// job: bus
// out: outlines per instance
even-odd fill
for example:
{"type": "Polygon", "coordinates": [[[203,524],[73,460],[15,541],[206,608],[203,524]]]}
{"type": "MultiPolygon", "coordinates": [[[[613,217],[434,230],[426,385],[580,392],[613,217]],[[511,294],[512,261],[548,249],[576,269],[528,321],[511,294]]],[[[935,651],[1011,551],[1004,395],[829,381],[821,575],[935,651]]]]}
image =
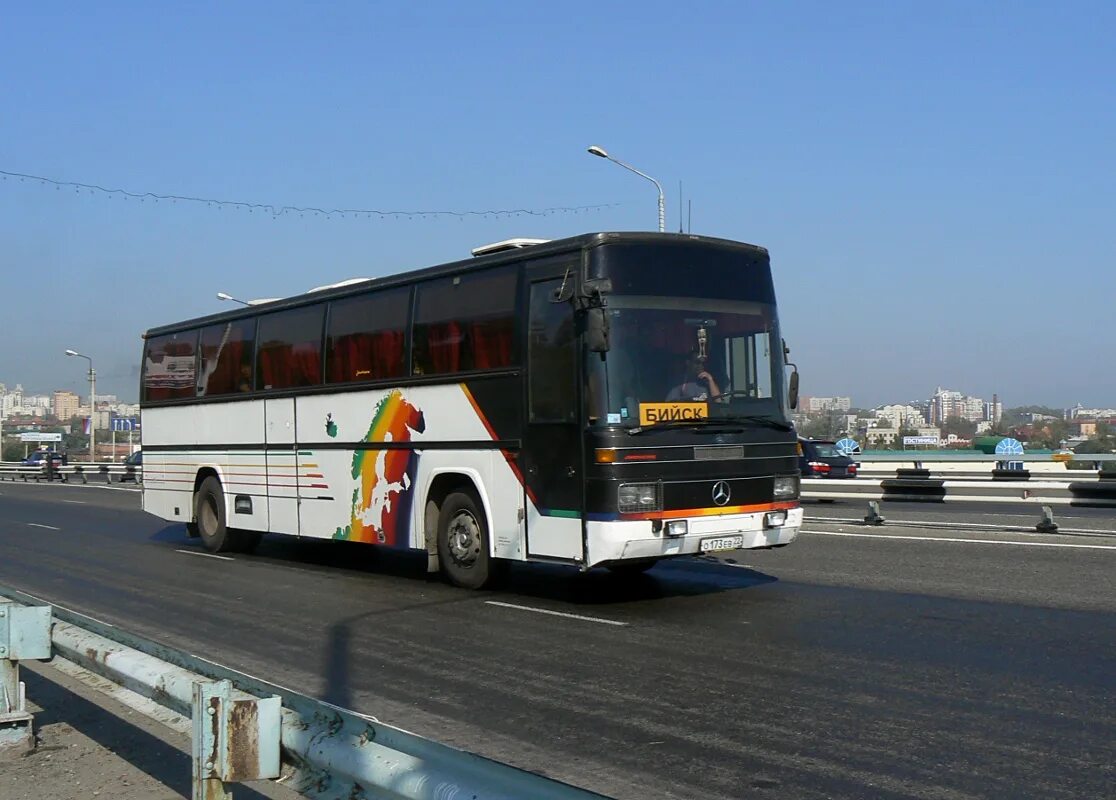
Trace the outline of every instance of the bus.
{"type": "Polygon", "coordinates": [[[141,387],[144,510],[166,520],[180,522],[212,552],[251,550],[266,533],[426,551],[429,567],[463,588],[484,588],[512,561],[540,561],[637,574],[665,558],[784,546],[795,540],[801,524],[796,436],[788,415],[796,403],[798,377],[780,333],[768,251],[760,246],[689,234],[593,233],[557,240],[512,240],[477,249],[465,260],[374,279],[350,280],[295,296],[152,329],[145,333],[141,387]]]}

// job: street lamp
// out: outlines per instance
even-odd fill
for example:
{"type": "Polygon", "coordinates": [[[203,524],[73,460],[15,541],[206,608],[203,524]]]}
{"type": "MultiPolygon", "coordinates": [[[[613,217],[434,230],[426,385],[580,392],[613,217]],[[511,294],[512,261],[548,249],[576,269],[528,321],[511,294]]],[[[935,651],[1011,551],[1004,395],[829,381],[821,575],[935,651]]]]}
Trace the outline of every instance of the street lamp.
{"type": "Polygon", "coordinates": [[[216,295],[217,299],[224,301],[231,301],[235,302],[240,303],[246,306],[252,305],[248,302],[241,300],[223,292],[218,292],[216,295]]]}
{"type": "Polygon", "coordinates": [[[91,357],[82,354],[71,349],[65,351],[66,356],[85,358],[89,363],[89,368],[88,377],[90,384],[90,432],[89,437],[90,463],[95,462],[95,445],[96,411],[95,400],[96,396],[95,389],[95,372],[91,357]]]}
{"type": "Polygon", "coordinates": [[[664,196],[662,188],[660,184],[657,180],[635,168],[609,155],[604,149],[599,146],[593,145],[586,150],[591,154],[606,159],[652,182],[655,186],[658,192],[658,228],[659,232],[665,232],[665,211],[664,196]]]}

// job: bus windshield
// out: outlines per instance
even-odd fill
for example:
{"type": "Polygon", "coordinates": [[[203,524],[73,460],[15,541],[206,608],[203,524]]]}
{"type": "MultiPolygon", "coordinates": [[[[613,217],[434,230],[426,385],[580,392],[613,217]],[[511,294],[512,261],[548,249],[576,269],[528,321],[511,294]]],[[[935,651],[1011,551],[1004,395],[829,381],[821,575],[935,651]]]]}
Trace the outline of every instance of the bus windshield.
{"type": "Polygon", "coordinates": [[[610,253],[601,271],[611,280],[613,291],[605,297],[611,346],[607,353],[588,353],[589,424],[634,427],[681,421],[765,421],[787,425],[782,349],[769,269],[765,260],[752,255],[682,246],[648,263],[639,252],[610,253]]]}

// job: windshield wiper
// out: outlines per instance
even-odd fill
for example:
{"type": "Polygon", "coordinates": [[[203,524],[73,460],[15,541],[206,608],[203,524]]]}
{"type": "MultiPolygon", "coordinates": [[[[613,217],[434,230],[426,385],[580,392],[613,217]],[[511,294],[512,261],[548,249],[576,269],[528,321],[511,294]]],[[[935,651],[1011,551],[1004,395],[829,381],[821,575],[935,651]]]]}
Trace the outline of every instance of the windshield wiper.
{"type": "Polygon", "coordinates": [[[669,420],[645,426],[638,426],[626,430],[629,435],[637,435],[649,431],[682,428],[700,428],[710,426],[737,425],[737,419],[722,419],[703,417],[702,418],[683,420],[669,420]]]}

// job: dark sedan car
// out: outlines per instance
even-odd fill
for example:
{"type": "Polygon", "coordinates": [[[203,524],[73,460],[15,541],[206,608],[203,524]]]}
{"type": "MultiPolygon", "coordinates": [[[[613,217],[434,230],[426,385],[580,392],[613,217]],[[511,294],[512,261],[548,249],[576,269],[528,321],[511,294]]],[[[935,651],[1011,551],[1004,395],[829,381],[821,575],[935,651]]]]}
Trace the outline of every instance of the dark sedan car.
{"type": "Polygon", "coordinates": [[[803,477],[816,478],[853,478],[857,476],[858,466],[855,461],[839,452],[832,441],[805,439],[799,438],[799,467],[803,477]]]}
{"type": "Polygon", "coordinates": [[[38,450],[31,453],[21,462],[23,466],[45,466],[49,461],[54,468],[61,466],[65,463],[65,458],[59,453],[55,451],[38,450]]]}

